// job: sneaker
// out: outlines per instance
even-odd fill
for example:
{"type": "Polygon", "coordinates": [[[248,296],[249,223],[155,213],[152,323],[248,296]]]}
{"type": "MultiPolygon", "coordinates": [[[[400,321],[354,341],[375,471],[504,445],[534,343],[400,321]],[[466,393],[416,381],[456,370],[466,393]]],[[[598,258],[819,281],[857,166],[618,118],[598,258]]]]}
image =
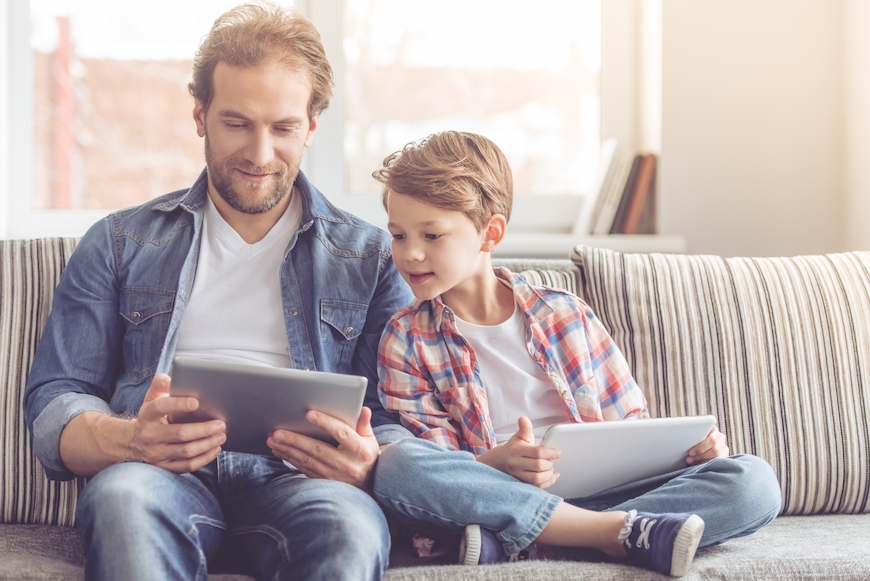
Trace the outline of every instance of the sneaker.
{"type": "Polygon", "coordinates": [[[495,535],[488,530],[477,525],[467,525],[460,541],[459,556],[459,563],[465,565],[477,565],[490,564],[509,561],[509,556],[505,554],[495,535]]]}
{"type": "Polygon", "coordinates": [[[681,513],[668,513],[662,514],[640,513],[631,509],[625,517],[625,524],[618,537],[632,560],[649,569],[675,577],[684,576],[693,559],[705,527],[704,521],[698,515],[681,513]]]}

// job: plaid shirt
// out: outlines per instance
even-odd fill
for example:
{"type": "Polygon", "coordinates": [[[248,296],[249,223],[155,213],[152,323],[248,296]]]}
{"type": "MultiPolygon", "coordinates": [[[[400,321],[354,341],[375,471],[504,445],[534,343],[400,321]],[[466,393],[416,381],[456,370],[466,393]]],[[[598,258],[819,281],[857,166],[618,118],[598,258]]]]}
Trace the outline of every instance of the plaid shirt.
{"type": "MultiPolygon", "coordinates": [[[[428,301],[417,300],[394,315],[387,325],[379,347],[379,397],[385,408],[399,414],[402,424],[419,437],[430,440],[449,449],[464,450],[479,455],[496,446],[483,379],[473,349],[457,330],[453,312],[438,298],[428,301]]],[[[547,375],[563,401],[572,422],[588,422],[648,416],[645,397],[632,376],[626,360],[604,327],[588,306],[575,295],[546,287],[532,287],[519,276],[503,268],[495,268],[496,277],[513,288],[515,300],[525,316],[527,349],[530,355],[547,375]]]]}

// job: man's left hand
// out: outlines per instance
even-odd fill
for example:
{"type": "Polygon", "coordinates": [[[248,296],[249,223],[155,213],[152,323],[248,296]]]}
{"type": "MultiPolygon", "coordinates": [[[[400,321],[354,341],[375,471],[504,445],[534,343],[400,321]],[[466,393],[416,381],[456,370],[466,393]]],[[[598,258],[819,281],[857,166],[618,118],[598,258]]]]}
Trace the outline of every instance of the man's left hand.
{"type": "Polygon", "coordinates": [[[726,441],[725,435],[720,432],[716,426],[713,426],[703,441],[691,448],[688,452],[686,459],[687,464],[692,465],[704,462],[719,457],[727,457],[730,453],[726,441]]]}
{"type": "Polygon", "coordinates": [[[368,487],[374,465],[379,455],[379,447],[371,426],[371,410],[363,406],[355,431],[351,426],[332,416],[320,412],[310,411],[305,415],[309,422],[326,430],[338,443],[337,447],[326,442],[297,433],[284,430],[276,430],[266,441],[275,456],[292,464],[308,477],[329,479],[348,483],[366,491],[368,487]]]}

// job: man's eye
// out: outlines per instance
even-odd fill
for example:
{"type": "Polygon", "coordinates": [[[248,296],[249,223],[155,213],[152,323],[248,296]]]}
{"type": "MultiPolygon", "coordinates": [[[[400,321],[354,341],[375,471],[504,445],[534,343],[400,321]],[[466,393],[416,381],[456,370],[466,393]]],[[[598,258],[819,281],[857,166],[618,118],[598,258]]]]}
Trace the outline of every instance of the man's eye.
{"type": "Polygon", "coordinates": [[[290,135],[289,134],[295,133],[296,129],[297,128],[291,127],[277,127],[276,130],[278,133],[290,135]]]}
{"type": "Polygon", "coordinates": [[[225,124],[228,128],[235,129],[243,128],[244,124],[240,123],[230,122],[225,122],[225,124]]]}

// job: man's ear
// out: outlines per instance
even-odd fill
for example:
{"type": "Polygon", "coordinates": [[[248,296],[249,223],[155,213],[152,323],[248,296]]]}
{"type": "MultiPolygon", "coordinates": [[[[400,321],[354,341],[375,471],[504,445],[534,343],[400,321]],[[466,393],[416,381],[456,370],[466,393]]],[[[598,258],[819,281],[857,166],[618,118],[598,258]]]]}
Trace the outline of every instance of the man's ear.
{"type": "Polygon", "coordinates": [[[313,136],[315,129],[316,131],[319,115],[312,118],[309,123],[309,127],[304,144],[305,147],[309,147],[313,141],[313,136]]]}
{"type": "Polygon", "coordinates": [[[206,110],[200,101],[196,100],[195,105],[193,112],[193,117],[196,123],[197,128],[197,132],[200,137],[205,137],[205,120],[206,110]]]}
{"type": "Polygon", "coordinates": [[[507,222],[505,216],[501,214],[494,214],[489,220],[484,229],[484,236],[481,251],[486,252],[492,252],[497,245],[502,241],[506,233],[506,228],[507,222]]]}

